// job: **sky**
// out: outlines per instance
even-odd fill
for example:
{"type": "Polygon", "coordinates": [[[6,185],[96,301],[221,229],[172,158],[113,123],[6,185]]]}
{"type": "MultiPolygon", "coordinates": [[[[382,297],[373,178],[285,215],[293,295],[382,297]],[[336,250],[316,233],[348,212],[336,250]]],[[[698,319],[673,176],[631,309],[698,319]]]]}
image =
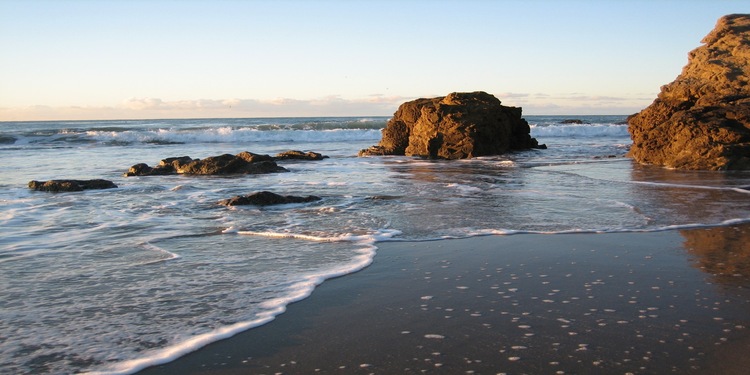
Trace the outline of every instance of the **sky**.
{"type": "Polygon", "coordinates": [[[457,91],[485,91],[498,97],[504,105],[522,107],[525,115],[632,114],[650,105],[663,85],[675,79],[687,62],[687,55],[726,13],[750,13],[749,0],[588,0],[571,1],[383,0],[294,1],[188,0],[0,0],[0,121],[327,116],[391,116],[400,103],[417,98],[441,96],[457,91]]]}

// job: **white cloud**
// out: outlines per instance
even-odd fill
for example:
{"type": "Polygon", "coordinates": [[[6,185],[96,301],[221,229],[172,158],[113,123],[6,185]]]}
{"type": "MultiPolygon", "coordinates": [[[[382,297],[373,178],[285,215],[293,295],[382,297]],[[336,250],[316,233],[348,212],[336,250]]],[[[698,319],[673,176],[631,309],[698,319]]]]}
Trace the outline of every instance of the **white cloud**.
{"type": "MultiPolygon", "coordinates": [[[[392,115],[401,103],[416,98],[379,94],[374,94],[361,98],[350,99],[335,95],[310,99],[278,98],[265,100],[234,98],[226,99],[166,100],[159,98],[130,98],[115,106],[91,107],[61,107],[35,106],[23,108],[0,108],[0,121],[47,120],[92,119],[193,118],[285,117],[302,116],[347,116],[392,115]]],[[[576,93],[551,94],[547,93],[521,93],[505,92],[494,95],[502,100],[504,105],[522,107],[524,114],[627,114],[634,113],[650,104],[653,99],[641,94],[636,98],[576,93]]],[[[430,97],[439,95],[426,95],[430,97]]]]}
{"type": "Polygon", "coordinates": [[[134,110],[158,109],[163,103],[161,99],[151,98],[132,98],[123,102],[123,107],[134,110]]]}
{"type": "Polygon", "coordinates": [[[413,98],[374,96],[357,99],[347,99],[335,95],[312,99],[279,98],[267,100],[233,98],[229,99],[210,99],[169,101],[159,98],[131,98],[124,101],[119,105],[110,107],[60,107],[38,106],[19,108],[0,108],[0,121],[96,119],[181,118],[272,117],[303,116],[330,116],[391,115],[402,102],[413,98]]]}
{"type": "Polygon", "coordinates": [[[525,98],[530,96],[530,94],[526,93],[521,93],[506,92],[502,93],[497,93],[493,95],[500,99],[509,98],[525,98]]]}

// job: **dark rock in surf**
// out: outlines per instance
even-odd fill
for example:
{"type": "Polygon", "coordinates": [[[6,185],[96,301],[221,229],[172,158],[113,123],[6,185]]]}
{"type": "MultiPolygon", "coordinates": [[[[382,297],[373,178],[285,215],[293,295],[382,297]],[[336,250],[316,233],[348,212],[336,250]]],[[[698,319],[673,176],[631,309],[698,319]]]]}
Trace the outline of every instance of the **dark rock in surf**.
{"type": "Polygon", "coordinates": [[[193,159],[187,156],[175,157],[164,159],[155,167],[151,167],[144,163],[140,163],[132,166],[124,176],[144,176],[177,174],[192,175],[219,175],[242,174],[259,174],[281,172],[287,171],[286,169],[277,165],[272,157],[268,155],[260,155],[245,151],[236,155],[226,154],[199,159],[193,159]]]}
{"type": "Polygon", "coordinates": [[[0,135],[0,144],[12,144],[16,142],[17,140],[15,137],[9,136],[0,135]]]}
{"type": "Polygon", "coordinates": [[[578,119],[567,119],[560,122],[562,124],[585,124],[587,123],[582,120],[578,119]]]}
{"type": "Polygon", "coordinates": [[[39,181],[33,180],[28,183],[28,188],[39,191],[58,192],[75,192],[90,189],[106,189],[117,188],[117,185],[111,181],[102,179],[94,179],[90,180],[57,180],[39,181]]]}
{"type": "Polygon", "coordinates": [[[154,168],[144,163],[141,163],[131,166],[130,169],[123,175],[128,176],[136,176],[159,175],[163,175],[174,174],[175,172],[171,165],[169,167],[160,165],[154,168]]]}
{"type": "Polygon", "coordinates": [[[722,17],[714,28],[701,42],[705,44],[688,53],[688,63],[674,81],[662,87],[655,101],[647,108],[628,118],[629,130],[633,143],[629,155],[638,163],[660,165],[676,169],[705,170],[750,169],[750,67],[750,14],[736,14],[722,17]]]}
{"type": "Polygon", "coordinates": [[[274,158],[274,160],[306,160],[313,161],[322,160],[329,157],[315,152],[310,151],[306,152],[295,150],[290,150],[277,154],[274,158]]]}
{"type": "Polygon", "coordinates": [[[261,206],[296,203],[306,203],[321,200],[321,198],[316,196],[308,196],[304,197],[298,196],[285,196],[266,191],[261,191],[249,195],[241,196],[237,196],[220,201],[219,204],[227,206],[248,205],[254,205],[261,206]]]}
{"type": "Polygon", "coordinates": [[[521,108],[503,106],[497,98],[485,92],[473,92],[471,93],[452,93],[446,96],[428,99],[419,99],[401,104],[382,132],[382,138],[379,144],[359,152],[359,156],[378,155],[395,155],[418,156],[434,159],[460,159],[491,155],[498,155],[512,151],[546,147],[530,136],[530,126],[521,116],[521,108]]]}

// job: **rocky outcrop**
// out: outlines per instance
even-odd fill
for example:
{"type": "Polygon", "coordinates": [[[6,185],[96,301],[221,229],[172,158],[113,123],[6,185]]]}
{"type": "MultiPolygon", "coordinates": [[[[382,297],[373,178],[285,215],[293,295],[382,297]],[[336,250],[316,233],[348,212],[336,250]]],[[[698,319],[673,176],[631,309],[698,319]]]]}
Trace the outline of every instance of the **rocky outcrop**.
{"type": "Polygon", "coordinates": [[[117,185],[111,181],[102,179],[94,179],[90,180],[57,180],[39,181],[33,180],[28,183],[28,188],[39,191],[58,192],[75,192],[90,189],[104,189],[117,188],[117,185]]]}
{"type": "Polygon", "coordinates": [[[227,154],[216,156],[208,157],[204,159],[193,159],[187,156],[163,159],[157,166],[151,167],[144,163],[133,165],[124,176],[139,176],[162,175],[176,174],[195,175],[217,175],[240,174],[258,174],[280,172],[288,171],[285,168],[278,166],[272,157],[268,155],[260,155],[245,151],[235,155],[227,154]]]}
{"type": "Polygon", "coordinates": [[[285,196],[266,191],[263,191],[244,196],[238,196],[220,201],[219,204],[227,206],[246,205],[256,205],[261,206],[296,203],[306,203],[321,200],[321,198],[316,196],[308,196],[304,197],[298,196],[285,196]]]}
{"type": "Polygon", "coordinates": [[[434,159],[460,159],[491,155],[499,155],[510,151],[537,148],[547,148],[530,136],[530,126],[521,116],[521,108],[503,106],[497,98],[485,92],[474,92],[470,93],[452,93],[446,96],[428,99],[419,99],[401,104],[382,132],[382,138],[378,145],[360,151],[359,156],[376,155],[395,155],[418,156],[434,159]]]}
{"type": "Polygon", "coordinates": [[[306,160],[313,161],[322,160],[329,157],[319,153],[310,151],[306,152],[295,150],[290,150],[278,154],[273,158],[276,160],[306,160]]]}
{"type": "Polygon", "coordinates": [[[662,87],[655,101],[649,107],[627,119],[633,143],[629,155],[640,163],[660,165],[681,169],[705,169],[709,170],[750,169],[750,15],[735,14],[722,17],[714,29],[701,42],[705,44],[690,52],[688,56],[688,63],[674,81],[662,87]]]}

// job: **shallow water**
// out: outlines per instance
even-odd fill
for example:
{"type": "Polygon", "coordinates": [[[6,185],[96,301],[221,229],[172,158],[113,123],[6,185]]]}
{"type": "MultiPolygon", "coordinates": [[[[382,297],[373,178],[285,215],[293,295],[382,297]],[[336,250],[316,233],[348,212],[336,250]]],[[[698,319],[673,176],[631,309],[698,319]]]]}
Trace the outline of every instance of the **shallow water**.
{"type": "Polygon", "coordinates": [[[145,365],[167,361],[204,344],[270,320],[290,302],[305,297],[326,278],[359,270],[373,261],[375,241],[464,237],[487,234],[642,231],[715,226],[750,221],[750,174],[741,172],[685,172],[635,165],[624,156],[630,143],[622,117],[581,117],[591,124],[560,126],[561,117],[530,117],[533,135],[550,148],[463,161],[432,161],[403,157],[355,157],[358,150],[376,143],[387,118],[247,119],[32,123],[0,123],[0,138],[14,141],[1,143],[0,190],[0,316],[0,367],[15,373],[35,372],[64,373],[87,371],[131,372],[145,365]],[[195,158],[245,151],[272,154],[292,149],[313,150],[331,157],[318,162],[281,162],[290,173],[227,177],[195,177],[177,176],[121,177],[130,165],[143,162],[153,165],[165,157],[188,155],[195,158]],[[217,204],[218,200],[262,190],[285,194],[322,196],[319,202],[297,205],[227,208],[217,204]],[[29,191],[28,180],[105,178],[116,182],[118,189],[55,194],[29,191]]]}

